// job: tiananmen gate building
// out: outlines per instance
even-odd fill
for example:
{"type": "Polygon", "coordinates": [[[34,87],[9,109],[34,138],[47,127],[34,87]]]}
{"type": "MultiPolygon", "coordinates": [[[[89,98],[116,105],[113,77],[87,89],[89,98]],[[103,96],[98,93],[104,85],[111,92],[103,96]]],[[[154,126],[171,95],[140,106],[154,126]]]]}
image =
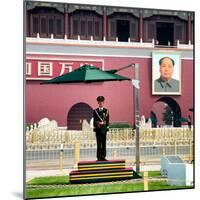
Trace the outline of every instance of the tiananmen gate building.
{"type": "MultiPolygon", "coordinates": [[[[117,69],[133,63],[139,63],[139,78],[140,82],[139,97],[139,114],[149,118],[153,116],[159,118],[159,110],[162,103],[169,105],[173,112],[173,122],[174,126],[182,125],[178,119],[187,117],[193,114],[188,109],[193,108],[194,94],[194,51],[193,47],[194,39],[194,13],[185,11],[163,10],[106,6],[63,3],[31,2],[26,2],[26,105],[26,123],[34,123],[45,117],[52,119],[57,121],[59,126],[66,126],[69,130],[80,130],[83,118],[90,122],[93,109],[97,107],[96,97],[102,94],[105,98],[105,107],[109,109],[111,123],[121,122],[134,123],[134,112],[133,87],[130,81],[94,83],[85,84],[81,83],[67,84],[55,84],[41,85],[40,83],[76,69],[85,64],[96,66],[103,70],[117,69]],[[179,71],[180,75],[180,94],[152,94],[152,56],[154,52],[167,54],[171,55],[176,54],[180,55],[179,71]]],[[[118,74],[133,79],[134,70],[130,68],[118,72],[118,74]]]]}

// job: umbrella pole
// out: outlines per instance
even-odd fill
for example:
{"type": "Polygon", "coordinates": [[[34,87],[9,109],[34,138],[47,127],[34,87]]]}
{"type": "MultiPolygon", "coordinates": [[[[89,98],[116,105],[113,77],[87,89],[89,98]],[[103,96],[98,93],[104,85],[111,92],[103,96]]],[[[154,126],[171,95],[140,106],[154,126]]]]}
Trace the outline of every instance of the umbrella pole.
{"type": "MultiPolygon", "coordinates": [[[[134,101],[134,108],[135,112],[134,115],[135,119],[136,135],[136,153],[135,157],[136,161],[136,172],[139,173],[140,171],[140,148],[139,141],[140,143],[139,138],[140,140],[139,135],[140,135],[139,132],[139,93],[138,95],[139,91],[139,88],[133,86],[134,90],[134,99],[133,97],[134,101]]],[[[133,65],[134,67],[134,78],[135,80],[139,80],[139,64],[135,64],[133,65]]]]}

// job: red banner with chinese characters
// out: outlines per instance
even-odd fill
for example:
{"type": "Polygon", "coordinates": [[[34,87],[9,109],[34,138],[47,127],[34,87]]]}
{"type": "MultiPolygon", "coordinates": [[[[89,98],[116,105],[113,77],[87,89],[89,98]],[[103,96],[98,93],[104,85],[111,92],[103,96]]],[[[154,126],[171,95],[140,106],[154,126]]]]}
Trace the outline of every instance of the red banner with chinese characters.
{"type": "Polygon", "coordinates": [[[29,59],[26,59],[26,80],[48,80],[66,73],[68,73],[86,64],[98,67],[99,68],[104,70],[104,62],[103,60],[79,59],[51,59],[39,58],[35,59],[31,58],[27,58],[29,59]]]}

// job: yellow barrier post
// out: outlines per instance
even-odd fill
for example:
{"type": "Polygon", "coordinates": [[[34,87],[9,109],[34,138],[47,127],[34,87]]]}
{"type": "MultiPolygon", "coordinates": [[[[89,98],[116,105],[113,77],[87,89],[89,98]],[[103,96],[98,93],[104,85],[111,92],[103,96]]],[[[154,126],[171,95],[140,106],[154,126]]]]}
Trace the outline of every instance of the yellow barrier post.
{"type": "Polygon", "coordinates": [[[117,158],[117,150],[114,150],[113,153],[113,159],[116,160],[117,158]]]}
{"type": "Polygon", "coordinates": [[[190,149],[189,159],[190,163],[193,161],[193,141],[191,139],[189,143],[190,149]]]}
{"type": "Polygon", "coordinates": [[[166,154],[165,143],[165,142],[163,144],[163,156],[167,155],[166,154]]]}
{"type": "Polygon", "coordinates": [[[61,173],[63,169],[63,154],[64,146],[62,143],[60,146],[60,169],[61,173]]]}
{"type": "Polygon", "coordinates": [[[176,156],[177,154],[177,143],[178,142],[174,141],[175,154],[176,156]]]}
{"type": "Polygon", "coordinates": [[[80,143],[79,142],[75,142],[74,147],[74,168],[77,168],[77,165],[80,160],[80,143]]]}
{"type": "Polygon", "coordinates": [[[143,176],[144,182],[144,191],[148,191],[148,171],[145,171],[143,176]]]}

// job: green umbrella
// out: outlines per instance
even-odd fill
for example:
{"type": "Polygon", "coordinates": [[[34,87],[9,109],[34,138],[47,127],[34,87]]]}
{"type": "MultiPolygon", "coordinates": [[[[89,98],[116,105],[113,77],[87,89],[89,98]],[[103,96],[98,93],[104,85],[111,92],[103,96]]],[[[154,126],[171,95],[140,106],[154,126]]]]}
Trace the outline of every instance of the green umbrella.
{"type": "Polygon", "coordinates": [[[131,79],[126,77],[111,73],[106,71],[102,71],[102,70],[94,66],[86,65],[83,66],[70,72],[54,78],[43,82],[40,84],[53,84],[72,83],[77,83],[81,82],[88,83],[93,82],[112,81],[116,81],[131,80],[131,79]]]}
{"type": "Polygon", "coordinates": [[[180,120],[178,121],[183,122],[188,122],[188,119],[183,117],[182,117],[178,119],[180,120]]]}

